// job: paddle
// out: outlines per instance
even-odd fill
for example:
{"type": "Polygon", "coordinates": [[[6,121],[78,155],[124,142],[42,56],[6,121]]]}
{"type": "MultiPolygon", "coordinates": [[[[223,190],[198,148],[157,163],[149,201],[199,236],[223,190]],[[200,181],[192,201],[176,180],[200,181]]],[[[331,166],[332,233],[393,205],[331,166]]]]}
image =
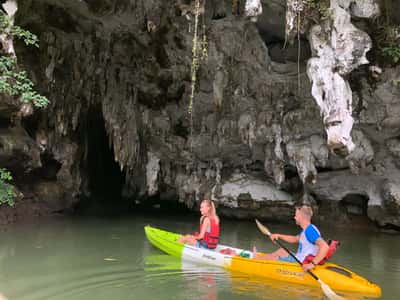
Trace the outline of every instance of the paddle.
{"type": "MultiPolygon", "coordinates": [[[[316,280],[317,280],[321,287],[324,293],[329,299],[334,300],[344,300],[344,298],[338,295],[325,283],[320,279],[310,270],[306,271],[316,280]]],[[[255,220],[257,225],[259,229],[262,233],[266,235],[271,236],[271,232],[262,224],[256,219],[255,220]]],[[[300,262],[294,254],[283,245],[282,244],[279,240],[274,241],[281,247],[288,252],[291,257],[294,258],[302,267],[302,262],[300,262]]]]}

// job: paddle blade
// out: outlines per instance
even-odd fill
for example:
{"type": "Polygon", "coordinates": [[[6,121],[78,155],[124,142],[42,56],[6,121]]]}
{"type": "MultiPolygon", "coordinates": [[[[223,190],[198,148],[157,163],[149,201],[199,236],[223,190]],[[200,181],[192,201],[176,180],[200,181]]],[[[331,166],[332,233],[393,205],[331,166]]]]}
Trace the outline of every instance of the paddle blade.
{"type": "Polygon", "coordinates": [[[255,220],[255,221],[257,225],[257,226],[262,233],[269,236],[271,235],[271,232],[262,224],[256,219],[255,220]]]}
{"type": "Polygon", "coordinates": [[[319,282],[324,293],[330,300],[344,300],[346,299],[338,295],[326,284],[321,280],[319,278],[318,281],[319,282]]]}

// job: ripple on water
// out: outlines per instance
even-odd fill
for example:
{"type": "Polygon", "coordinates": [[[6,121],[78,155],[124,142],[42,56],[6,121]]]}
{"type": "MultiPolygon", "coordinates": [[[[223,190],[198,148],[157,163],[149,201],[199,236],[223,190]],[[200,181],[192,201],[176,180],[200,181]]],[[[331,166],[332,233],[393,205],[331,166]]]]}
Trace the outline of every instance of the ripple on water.
{"type": "Polygon", "coordinates": [[[15,284],[25,287],[18,291],[14,298],[24,300],[36,300],[50,299],[54,300],[61,299],[84,299],[78,296],[91,295],[93,291],[97,291],[104,290],[126,286],[134,287],[135,283],[139,284],[142,274],[142,268],[136,269],[119,266],[96,267],[96,268],[74,270],[71,272],[66,271],[61,274],[59,273],[37,276],[33,279],[26,280],[21,277],[15,284]],[[27,286],[26,282],[30,283],[27,286]]]}

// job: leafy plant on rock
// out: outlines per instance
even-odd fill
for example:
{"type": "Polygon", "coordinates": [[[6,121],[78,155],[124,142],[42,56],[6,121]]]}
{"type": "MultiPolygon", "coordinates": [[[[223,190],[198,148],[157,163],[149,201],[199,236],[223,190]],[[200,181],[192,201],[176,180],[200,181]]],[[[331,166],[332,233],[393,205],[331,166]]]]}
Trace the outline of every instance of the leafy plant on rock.
{"type": "Polygon", "coordinates": [[[1,167],[0,172],[0,205],[4,204],[8,204],[9,206],[13,206],[15,202],[14,201],[16,195],[14,189],[12,185],[8,183],[12,180],[12,176],[10,172],[7,170],[1,167]]]}
{"type": "MultiPolygon", "coordinates": [[[[28,77],[26,71],[20,70],[15,57],[0,54],[0,93],[7,95],[7,96],[18,97],[22,103],[31,103],[35,106],[41,108],[45,107],[49,104],[49,100],[35,91],[33,82],[28,77]]],[[[5,35],[10,35],[14,37],[22,39],[27,46],[32,45],[36,47],[39,47],[37,36],[18,26],[10,26],[10,18],[3,14],[0,17],[0,34],[5,35]]]]}
{"type": "MultiPolygon", "coordinates": [[[[23,103],[30,103],[39,108],[45,107],[49,104],[49,100],[35,91],[33,82],[28,77],[26,71],[20,69],[17,63],[16,55],[0,48],[0,94],[19,99],[23,103]]],[[[4,48],[4,45],[15,37],[23,40],[26,45],[32,45],[36,47],[39,47],[37,36],[26,30],[18,26],[12,25],[10,17],[0,12],[0,38],[4,48]]],[[[0,168],[0,205],[7,204],[11,206],[14,205],[16,196],[15,189],[10,183],[12,179],[12,175],[9,171],[3,168],[0,168]]]]}

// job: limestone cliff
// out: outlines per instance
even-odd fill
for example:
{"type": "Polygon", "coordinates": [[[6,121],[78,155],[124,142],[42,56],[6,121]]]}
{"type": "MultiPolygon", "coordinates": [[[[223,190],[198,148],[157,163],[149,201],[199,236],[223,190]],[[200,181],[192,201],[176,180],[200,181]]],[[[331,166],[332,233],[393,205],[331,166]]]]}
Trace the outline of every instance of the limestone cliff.
{"type": "MultiPolygon", "coordinates": [[[[207,1],[204,10],[204,30],[200,26],[200,35],[205,34],[207,45],[207,59],[200,63],[193,107],[193,131],[190,127],[188,111],[192,41],[194,21],[190,1],[156,0],[94,0],[78,1],[25,0],[20,2],[16,22],[39,35],[42,47],[33,51],[17,46],[17,54],[21,62],[28,68],[41,90],[51,101],[51,107],[26,119],[23,124],[35,145],[41,149],[40,159],[31,155],[29,159],[36,167],[24,170],[37,197],[57,202],[57,210],[70,208],[83,196],[103,196],[111,202],[119,198],[144,200],[151,196],[183,202],[192,208],[208,192],[215,199],[222,214],[246,218],[254,216],[283,220],[288,218],[296,201],[301,201],[304,183],[309,193],[307,198],[317,209],[319,218],[335,217],[351,223],[355,216],[365,216],[383,226],[400,227],[400,195],[398,190],[400,141],[400,110],[399,67],[385,68],[379,78],[372,79],[367,67],[359,67],[368,47],[356,45],[339,62],[338,41],[331,35],[330,43],[322,44],[316,23],[299,36],[299,41],[285,48],[286,1],[262,1],[262,13],[254,23],[245,15],[246,3],[239,0],[233,8],[231,1],[207,1]],[[345,111],[344,117],[355,121],[346,132],[352,144],[348,151],[333,153],[328,145],[326,134],[327,119],[333,114],[336,99],[345,111]],[[326,106],[319,104],[317,95],[322,96],[326,91],[315,92],[320,78],[316,69],[333,71],[326,75],[333,90],[326,106]],[[48,193],[50,185],[56,192],[48,193]]],[[[365,8],[362,1],[332,1],[334,8],[343,19],[337,19],[351,38],[360,37],[370,45],[365,8]],[[361,26],[366,33],[358,35],[356,26],[361,26]],[[356,25],[349,21],[352,14],[356,25]]]]}

